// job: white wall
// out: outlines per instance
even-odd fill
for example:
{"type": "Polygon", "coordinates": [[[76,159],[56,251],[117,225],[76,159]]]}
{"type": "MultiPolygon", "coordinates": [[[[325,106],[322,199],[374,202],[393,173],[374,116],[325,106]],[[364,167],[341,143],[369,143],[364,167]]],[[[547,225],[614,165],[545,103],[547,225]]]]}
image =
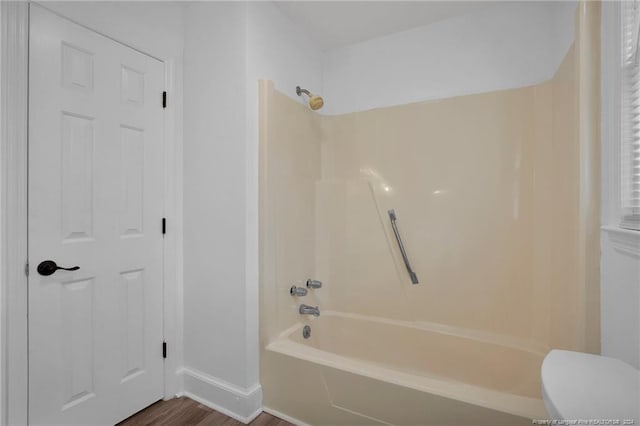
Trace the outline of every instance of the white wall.
{"type": "Polygon", "coordinates": [[[621,78],[619,65],[620,27],[619,2],[602,2],[602,41],[602,209],[601,260],[601,346],[602,354],[620,359],[640,369],[640,232],[620,229],[619,189],[620,169],[620,108],[619,91],[621,78]]]}
{"type": "MultiPolygon", "coordinates": [[[[185,10],[184,90],[184,330],[185,368],[188,374],[214,378],[223,384],[228,383],[245,393],[256,380],[248,375],[245,361],[247,352],[246,331],[247,326],[245,257],[246,165],[246,4],[229,2],[211,3],[191,3],[185,10]]],[[[185,389],[191,393],[196,384],[185,377],[185,389]]],[[[211,401],[224,406],[225,401],[211,401]]],[[[203,399],[214,397],[200,394],[203,399]]]]}
{"type": "MultiPolygon", "coordinates": [[[[271,2],[250,2],[248,9],[248,56],[249,84],[256,87],[258,79],[273,79],[276,89],[287,95],[304,103],[306,98],[296,96],[295,89],[297,85],[319,93],[323,93],[323,56],[321,50],[311,41],[300,27],[286,16],[271,2]]],[[[255,104],[257,112],[257,99],[251,98],[251,102],[255,104]]]]}
{"type": "Polygon", "coordinates": [[[337,114],[420,101],[533,85],[552,78],[573,40],[575,2],[506,2],[475,13],[449,19],[407,31],[332,50],[326,51],[324,62],[324,114],[337,114]]]}
{"type": "Polygon", "coordinates": [[[610,228],[603,230],[601,238],[601,248],[602,252],[601,267],[601,346],[602,354],[620,359],[640,369],[640,235],[631,238],[630,233],[639,231],[626,231],[629,239],[625,244],[619,240],[620,236],[610,228]]]}
{"type": "Polygon", "coordinates": [[[258,167],[258,78],[272,79],[280,90],[295,98],[295,86],[300,85],[322,92],[322,55],[303,33],[270,2],[234,3],[192,3],[185,10],[184,207],[185,231],[184,305],[185,317],[185,392],[242,420],[248,420],[261,405],[258,369],[258,167]]]}
{"type": "Polygon", "coordinates": [[[160,59],[182,56],[183,36],[183,23],[182,14],[183,6],[178,2],[171,2],[97,1],[43,1],[41,5],[55,12],[91,29],[160,59]]]}

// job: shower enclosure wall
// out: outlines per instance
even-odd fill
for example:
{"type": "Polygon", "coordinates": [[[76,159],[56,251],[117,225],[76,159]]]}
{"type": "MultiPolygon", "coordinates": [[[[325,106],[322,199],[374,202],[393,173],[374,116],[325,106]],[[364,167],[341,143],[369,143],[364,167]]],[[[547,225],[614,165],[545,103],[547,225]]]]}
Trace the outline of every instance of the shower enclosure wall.
{"type": "Polygon", "coordinates": [[[540,395],[539,366],[550,347],[599,352],[598,307],[598,89],[599,11],[597,3],[579,4],[575,41],[553,79],[535,86],[333,116],[321,116],[275,90],[271,81],[260,81],[261,359],[261,378],[266,408],[313,425],[393,424],[530,424],[532,418],[546,418],[540,395]],[[412,269],[418,274],[420,284],[413,284],[398,246],[388,212],[393,209],[412,269]],[[290,286],[304,287],[307,278],[322,280],[322,288],[309,290],[307,296],[291,297],[290,286]],[[299,315],[299,304],[319,306],[320,316],[299,315]],[[304,325],[310,325],[311,337],[303,338],[304,325]]]}

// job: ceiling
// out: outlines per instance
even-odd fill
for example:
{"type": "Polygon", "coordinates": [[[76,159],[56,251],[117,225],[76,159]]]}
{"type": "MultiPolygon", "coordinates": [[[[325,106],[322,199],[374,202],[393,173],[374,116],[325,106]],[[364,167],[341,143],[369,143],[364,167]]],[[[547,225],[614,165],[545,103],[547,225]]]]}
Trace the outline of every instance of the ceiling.
{"type": "Polygon", "coordinates": [[[495,3],[484,1],[275,1],[276,5],[292,20],[297,23],[322,50],[326,50],[406,30],[456,16],[465,14],[489,7],[495,3]]]}

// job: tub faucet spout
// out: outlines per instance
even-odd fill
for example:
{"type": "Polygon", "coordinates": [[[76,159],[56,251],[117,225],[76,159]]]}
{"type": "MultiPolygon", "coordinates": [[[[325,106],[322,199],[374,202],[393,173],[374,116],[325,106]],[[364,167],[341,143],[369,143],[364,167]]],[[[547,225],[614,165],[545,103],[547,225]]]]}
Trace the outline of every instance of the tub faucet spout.
{"type": "Polygon", "coordinates": [[[320,316],[320,312],[318,306],[314,307],[303,304],[301,304],[299,308],[299,313],[303,315],[312,315],[316,317],[320,316]]]}

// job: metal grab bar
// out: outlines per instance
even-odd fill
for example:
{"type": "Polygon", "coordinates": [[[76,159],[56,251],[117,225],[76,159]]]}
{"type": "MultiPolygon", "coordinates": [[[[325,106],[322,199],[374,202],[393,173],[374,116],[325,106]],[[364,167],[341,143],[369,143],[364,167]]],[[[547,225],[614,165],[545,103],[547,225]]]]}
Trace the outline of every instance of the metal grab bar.
{"type": "Polygon", "coordinates": [[[392,209],[387,211],[388,213],[395,236],[402,256],[408,273],[411,279],[412,284],[419,284],[418,278],[415,272],[413,271],[406,253],[396,222],[396,216],[395,211],[392,209]]]}

